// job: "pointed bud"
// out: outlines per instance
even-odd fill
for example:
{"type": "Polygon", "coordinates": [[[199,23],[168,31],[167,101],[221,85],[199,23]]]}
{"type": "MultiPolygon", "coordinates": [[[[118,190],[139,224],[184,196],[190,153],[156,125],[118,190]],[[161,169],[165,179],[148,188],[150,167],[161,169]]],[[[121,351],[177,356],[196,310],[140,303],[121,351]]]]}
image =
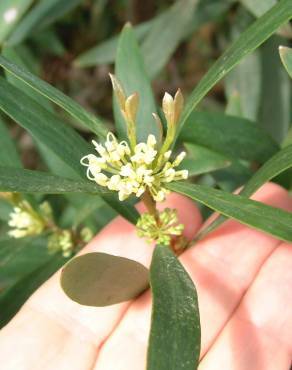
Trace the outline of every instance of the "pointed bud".
{"type": "Polygon", "coordinates": [[[13,193],[9,192],[0,192],[0,198],[8,200],[8,201],[12,200],[13,196],[13,193]]]}
{"type": "Polygon", "coordinates": [[[180,115],[182,111],[184,103],[184,99],[180,89],[178,89],[175,95],[174,100],[174,123],[176,124],[179,120],[180,115]]]}
{"type": "Polygon", "coordinates": [[[129,121],[134,123],[136,120],[137,113],[139,102],[139,97],[138,93],[134,93],[127,98],[125,104],[125,115],[126,117],[129,121]]]}
{"type": "Polygon", "coordinates": [[[119,104],[121,110],[124,110],[125,108],[126,96],[120,82],[119,81],[114,74],[109,74],[109,75],[111,79],[113,89],[119,104]]]}
{"type": "Polygon", "coordinates": [[[168,125],[173,125],[174,121],[174,112],[175,110],[174,101],[172,97],[169,93],[166,92],[163,98],[162,103],[162,108],[166,118],[168,125]]]}
{"type": "Polygon", "coordinates": [[[158,142],[159,144],[162,140],[163,134],[163,126],[160,118],[156,113],[152,113],[152,115],[156,123],[159,130],[159,135],[158,142]]]}

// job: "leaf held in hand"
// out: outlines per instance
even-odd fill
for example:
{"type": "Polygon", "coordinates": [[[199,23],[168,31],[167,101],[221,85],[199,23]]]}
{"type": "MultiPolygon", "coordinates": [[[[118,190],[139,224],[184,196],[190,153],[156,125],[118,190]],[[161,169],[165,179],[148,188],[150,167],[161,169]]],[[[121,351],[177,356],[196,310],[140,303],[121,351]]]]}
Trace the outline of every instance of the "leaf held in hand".
{"type": "Polygon", "coordinates": [[[104,253],[95,252],[82,255],[74,258],[66,264],[62,271],[61,280],[61,285],[65,293],[74,301],[80,304],[90,306],[101,307],[115,304],[133,299],[146,289],[148,285],[148,269],[141,264],[133,260],[104,253]]]}

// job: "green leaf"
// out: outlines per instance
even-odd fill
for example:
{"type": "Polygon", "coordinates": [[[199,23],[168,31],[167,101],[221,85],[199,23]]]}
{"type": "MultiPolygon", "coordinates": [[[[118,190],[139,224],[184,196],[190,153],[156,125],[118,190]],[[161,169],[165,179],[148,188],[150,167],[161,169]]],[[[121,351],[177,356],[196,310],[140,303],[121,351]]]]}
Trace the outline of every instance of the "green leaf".
{"type": "Polygon", "coordinates": [[[106,205],[105,201],[100,197],[89,195],[84,196],[84,194],[83,194],[76,199],[76,195],[75,193],[73,197],[70,193],[67,198],[77,211],[72,226],[75,228],[82,224],[88,218],[93,215],[95,219],[96,217],[96,213],[100,214],[99,210],[106,205]]]}
{"type": "Polygon", "coordinates": [[[46,172],[34,171],[24,169],[4,167],[0,167],[0,190],[3,191],[19,192],[24,193],[39,193],[56,194],[72,192],[74,193],[79,192],[98,194],[104,195],[113,193],[111,191],[104,187],[99,186],[95,183],[84,180],[75,180],[59,177],[46,172]]]}
{"type": "Polygon", "coordinates": [[[261,129],[254,123],[243,118],[228,116],[221,113],[201,112],[196,111],[191,114],[181,132],[179,137],[179,141],[200,145],[217,152],[232,158],[240,158],[250,160],[255,160],[261,163],[265,161],[275,154],[279,148],[275,142],[261,129]]]}
{"type": "Polygon", "coordinates": [[[186,28],[188,28],[193,21],[195,9],[198,3],[198,0],[184,0],[175,2],[173,6],[168,9],[165,13],[156,19],[150,31],[143,42],[141,47],[144,57],[146,69],[151,78],[155,77],[162,69],[167,62],[174,51],[185,36],[186,28]]]}
{"type": "Polygon", "coordinates": [[[47,110],[25,94],[10,84],[2,78],[0,80],[0,109],[2,110],[31,134],[36,140],[44,145],[54,152],[65,163],[75,170],[81,177],[85,172],[80,163],[81,157],[89,153],[91,148],[75,131],[61,121],[52,113],[47,110]]]}
{"type": "MultiPolygon", "coordinates": [[[[145,142],[149,134],[154,134],[158,139],[159,135],[159,129],[151,114],[156,112],[155,100],[152,92],[151,85],[145,70],[144,64],[132,27],[127,23],[122,32],[119,41],[116,59],[115,72],[118,78],[121,82],[127,96],[135,92],[139,92],[139,98],[140,102],[137,117],[137,136],[138,142],[145,142]]],[[[116,126],[121,137],[126,139],[126,125],[115,99],[114,110],[116,126]]]]}
{"type": "MultiPolygon", "coordinates": [[[[62,161],[56,154],[45,145],[40,142],[35,140],[36,145],[49,170],[53,173],[62,177],[73,178],[79,177],[73,169],[62,161]]],[[[6,77],[8,82],[23,92],[52,113],[54,112],[51,102],[37,91],[32,88],[24,82],[16,77],[12,74],[5,70],[6,77]]],[[[3,48],[3,55],[24,69],[29,69],[27,64],[25,64],[26,58],[24,58],[20,55],[19,48],[16,49],[12,48],[3,48]]],[[[29,53],[29,49],[22,47],[22,51],[29,53]]]]}
{"type": "Polygon", "coordinates": [[[0,162],[2,166],[21,168],[22,164],[16,148],[14,144],[7,128],[2,118],[0,116],[0,162]]]}
{"type": "MultiPolygon", "coordinates": [[[[226,93],[228,101],[236,94],[240,97],[241,116],[254,121],[257,121],[258,112],[260,103],[262,76],[261,54],[257,49],[254,52],[242,59],[240,63],[226,76],[225,81],[226,93]]],[[[231,30],[231,38],[234,42],[240,35],[250,24],[253,19],[244,9],[240,9],[237,14],[231,30]]]]}
{"type": "MultiPolygon", "coordinates": [[[[261,16],[271,8],[275,5],[277,4],[277,0],[240,0],[241,4],[253,15],[256,17],[260,17],[261,16]]],[[[289,23],[282,25],[277,31],[277,34],[281,35],[288,38],[291,38],[292,31],[291,27],[289,23]]]]}
{"type": "Polygon", "coordinates": [[[60,37],[57,30],[57,27],[52,27],[45,30],[45,31],[34,33],[33,36],[32,41],[34,45],[34,49],[36,48],[42,50],[42,53],[47,54],[61,58],[64,58],[67,51],[63,43],[63,41],[60,37]]]}
{"type": "MultiPolygon", "coordinates": [[[[105,41],[100,43],[96,46],[88,50],[77,57],[74,62],[75,65],[82,68],[111,63],[113,63],[115,59],[117,47],[118,46],[119,36],[115,36],[110,38],[105,41]]],[[[134,27],[135,36],[139,42],[144,38],[147,33],[151,28],[153,24],[153,20],[149,20],[151,21],[144,22],[134,27]]]]}
{"type": "Polygon", "coordinates": [[[46,82],[40,79],[26,70],[17,66],[2,56],[0,56],[0,65],[9,72],[11,73],[44,96],[65,110],[82,124],[87,127],[93,132],[101,138],[105,138],[107,131],[101,122],[92,114],[88,112],[77,103],[67,96],[46,82]]]}
{"type": "Polygon", "coordinates": [[[214,189],[207,186],[184,183],[173,183],[167,185],[167,188],[173,191],[180,193],[189,197],[228,217],[233,218],[242,223],[277,237],[278,239],[291,242],[292,240],[292,214],[288,212],[267,205],[253,200],[247,199],[244,196],[231,194],[223,191],[214,189]]]}
{"type": "Polygon", "coordinates": [[[214,64],[192,92],[188,100],[181,120],[180,127],[184,127],[183,126],[190,115],[197,105],[218,81],[224,77],[227,73],[239,63],[242,58],[254,50],[268,38],[272,34],[277,30],[280,25],[288,21],[292,16],[292,4],[291,0],[281,0],[281,1],[256,21],[244,32],[240,36],[224,53],[214,64]]]}
{"type": "Polygon", "coordinates": [[[279,49],[281,60],[289,75],[292,79],[292,49],[288,47],[282,46],[280,46],[279,49]]]}
{"type": "Polygon", "coordinates": [[[148,287],[148,270],[141,264],[135,261],[122,257],[115,256],[104,253],[89,253],[74,258],[65,265],[61,275],[61,285],[64,291],[71,299],[80,304],[90,306],[101,307],[111,305],[130,300],[136,297],[148,287]]]}
{"type": "Polygon", "coordinates": [[[218,153],[199,145],[189,144],[185,144],[186,149],[188,153],[187,158],[183,160],[180,166],[180,169],[187,169],[189,172],[189,176],[199,175],[217,170],[223,168],[228,167],[232,162],[226,157],[218,153]]]}
{"type": "Polygon", "coordinates": [[[70,11],[82,2],[82,0],[52,0],[48,1],[46,0],[42,0],[37,3],[27,14],[16,27],[13,32],[10,36],[7,42],[8,46],[14,46],[24,41],[28,37],[34,34],[34,32],[39,31],[63,16],[65,14],[70,11]]]}
{"type": "Polygon", "coordinates": [[[0,44],[2,44],[13,29],[19,20],[22,16],[27,10],[30,6],[34,0],[1,0],[0,7],[0,21],[1,25],[0,32],[0,44]]]}
{"type": "MultiPolygon", "coordinates": [[[[191,22],[185,22],[185,19],[180,18],[175,20],[175,24],[179,19],[180,24],[186,24],[184,31],[184,37],[188,36],[200,28],[204,24],[208,22],[214,21],[219,17],[236,1],[234,0],[227,0],[214,3],[214,0],[200,0],[198,6],[193,13],[191,22]]],[[[79,67],[89,67],[102,64],[114,63],[118,41],[118,37],[114,36],[83,53],[74,61],[74,64],[79,67]]],[[[175,35],[176,44],[171,40],[169,45],[162,44],[162,50],[158,50],[157,40],[157,36],[152,33],[151,39],[155,36],[155,44],[150,45],[149,40],[144,47],[146,49],[148,42],[151,47],[151,55],[147,56],[147,49],[143,54],[147,61],[147,65],[156,74],[157,68],[162,68],[167,61],[166,55],[169,59],[170,54],[177,45],[177,36],[175,35]],[[160,61],[155,57],[157,50],[159,53],[164,53],[163,59],[160,61]],[[150,65],[151,59],[155,64],[153,69],[150,65]]],[[[141,43],[145,37],[153,27],[160,28],[167,18],[173,17],[175,9],[177,9],[183,12],[182,5],[180,4],[169,8],[152,19],[146,22],[144,22],[134,27],[136,39],[141,43]]],[[[164,34],[163,38],[169,36],[164,34]]],[[[151,78],[155,76],[150,75],[151,78]]]]}
{"type": "Polygon", "coordinates": [[[197,369],[200,352],[200,342],[201,338],[200,329],[200,321],[197,295],[195,287],[191,279],[177,258],[168,247],[161,245],[155,246],[150,269],[150,282],[153,298],[152,319],[147,362],[147,370],[192,370],[197,369]]]}
{"type": "Polygon", "coordinates": [[[129,201],[124,201],[122,202],[118,200],[118,199],[117,193],[112,194],[104,194],[102,198],[106,201],[109,206],[128,220],[133,224],[136,225],[137,222],[140,215],[139,213],[133,205],[132,206],[133,202],[129,201]]]}
{"type": "Polygon", "coordinates": [[[0,220],[5,222],[6,225],[10,217],[9,216],[12,211],[13,206],[6,201],[1,199],[0,200],[0,220]]]}
{"type": "Polygon", "coordinates": [[[262,127],[279,143],[286,137],[291,121],[291,80],[282,65],[278,52],[279,45],[283,44],[285,41],[281,36],[274,35],[264,44],[261,50],[262,55],[263,75],[261,100],[259,122],[262,127]]]}
{"type": "Polygon", "coordinates": [[[241,190],[240,194],[244,196],[249,197],[264,184],[291,167],[292,167],[292,145],[289,145],[280,151],[275,155],[260,168],[252,177],[246,184],[242,190],[241,190]]]}
{"type": "Polygon", "coordinates": [[[277,0],[240,0],[240,1],[254,16],[259,17],[261,16],[275,5],[277,4],[277,0]]]}
{"type": "Polygon", "coordinates": [[[1,308],[0,327],[4,326],[16,313],[33,291],[45,281],[63,264],[65,260],[60,254],[54,255],[49,255],[47,249],[47,242],[43,237],[31,238],[26,238],[16,239],[4,238],[0,240],[0,302],[1,308]]]}
{"type": "Polygon", "coordinates": [[[245,163],[240,160],[233,159],[232,164],[228,167],[215,171],[211,175],[215,180],[216,184],[219,188],[228,192],[232,192],[239,187],[243,185],[250,179],[253,174],[252,170],[248,167],[246,163],[245,163]]]}
{"type": "MultiPolygon", "coordinates": [[[[8,82],[22,91],[44,107],[48,110],[52,112],[54,111],[51,102],[37,91],[29,86],[25,82],[6,70],[4,70],[6,78],[8,82]]],[[[30,71],[29,66],[31,69],[30,60],[26,60],[26,58],[22,56],[20,51],[25,52],[27,56],[31,51],[24,45],[21,46],[23,47],[18,49],[5,47],[2,50],[2,55],[13,63],[16,64],[23,69],[30,71]]]]}
{"type": "MultiPolygon", "coordinates": [[[[261,186],[286,170],[292,167],[292,145],[289,145],[280,151],[275,155],[260,168],[249,180],[242,189],[239,194],[246,197],[249,197],[257,191],[261,186]]],[[[201,237],[209,233],[221,225],[226,219],[224,216],[219,216],[206,228],[200,233],[200,237],[201,237]]]]}
{"type": "MultiPolygon", "coordinates": [[[[242,99],[239,93],[236,89],[230,89],[229,94],[227,91],[227,103],[225,109],[225,114],[228,115],[240,117],[243,117],[244,115],[242,106],[242,99]]],[[[227,85],[226,83],[226,88],[228,89],[227,85]]]]}

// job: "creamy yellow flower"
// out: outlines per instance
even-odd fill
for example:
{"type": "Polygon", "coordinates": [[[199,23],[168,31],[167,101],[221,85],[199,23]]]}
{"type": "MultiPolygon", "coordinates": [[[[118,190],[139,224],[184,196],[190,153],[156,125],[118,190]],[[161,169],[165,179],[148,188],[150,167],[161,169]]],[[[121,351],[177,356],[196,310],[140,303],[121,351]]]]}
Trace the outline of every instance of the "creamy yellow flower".
{"type": "Polygon", "coordinates": [[[174,181],[188,178],[188,170],[176,170],[175,168],[181,163],[185,156],[185,152],[180,153],[173,162],[169,161],[171,150],[164,153],[163,160],[157,161],[160,155],[154,135],[149,135],[146,143],[137,143],[132,151],[126,142],[119,143],[113,134],[109,133],[106,141],[104,145],[98,144],[94,141],[93,142],[99,157],[93,154],[86,155],[81,160],[81,164],[87,167],[87,177],[98,184],[118,192],[120,200],[124,200],[132,194],[139,197],[148,189],[155,201],[163,201],[168,191],[163,184],[174,181]]]}

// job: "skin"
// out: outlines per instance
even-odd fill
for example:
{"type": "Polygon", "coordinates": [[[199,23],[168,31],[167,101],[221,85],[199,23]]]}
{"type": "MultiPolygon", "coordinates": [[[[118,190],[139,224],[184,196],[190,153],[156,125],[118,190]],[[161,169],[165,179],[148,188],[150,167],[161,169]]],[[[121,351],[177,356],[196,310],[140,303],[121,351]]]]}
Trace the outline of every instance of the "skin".
{"type": "MultiPolygon", "coordinates": [[[[180,259],[192,277],[197,287],[201,314],[202,336],[202,345],[200,370],[224,369],[229,370],[289,370],[292,356],[292,247],[260,232],[230,220],[199,243],[182,254],[180,259]]],[[[145,370],[146,348],[150,322],[151,300],[149,291],[132,301],[104,308],[96,308],[81,306],[71,301],[62,291],[59,284],[59,272],[58,272],[35,292],[15,317],[0,333],[0,353],[1,363],[5,365],[5,370],[88,370],[145,370]]],[[[149,267],[153,248],[137,237],[133,226],[118,217],[105,228],[82,252],[101,251],[134,259],[149,267]]],[[[192,201],[172,193],[163,206],[177,208],[181,222],[186,224],[185,235],[189,238],[193,238],[202,225],[200,213],[192,201]]],[[[270,183],[261,188],[253,198],[272,205],[292,212],[292,201],[285,190],[274,184],[270,183]]]]}

